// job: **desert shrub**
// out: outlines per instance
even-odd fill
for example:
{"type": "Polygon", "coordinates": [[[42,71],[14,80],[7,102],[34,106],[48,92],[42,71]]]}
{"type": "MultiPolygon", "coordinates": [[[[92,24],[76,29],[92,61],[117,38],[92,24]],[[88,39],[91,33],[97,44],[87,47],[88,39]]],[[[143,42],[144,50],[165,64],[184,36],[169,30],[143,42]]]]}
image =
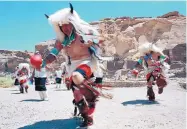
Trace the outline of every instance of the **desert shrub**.
{"type": "Polygon", "coordinates": [[[8,76],[9,77],[0,77],[0,88],[7,88],[13,86],[14,80],[12,78],[8,76]]]}

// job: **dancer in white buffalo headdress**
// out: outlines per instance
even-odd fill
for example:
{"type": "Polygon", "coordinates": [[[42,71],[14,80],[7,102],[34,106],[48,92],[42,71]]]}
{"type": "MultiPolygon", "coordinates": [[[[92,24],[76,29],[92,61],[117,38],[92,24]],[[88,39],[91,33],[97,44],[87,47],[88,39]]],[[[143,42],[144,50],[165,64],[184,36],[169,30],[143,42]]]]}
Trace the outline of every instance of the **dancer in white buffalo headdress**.
{"type": "Polygon", "coordinates": [[[29,88],[28,82],[30,75],[30,67],[28,63],[20,63],[18,66],[17,73],[16,71],[17,76],[20,86],[20,91],[21,93],[28,92],[28,88],[29,88]]]}
{"type": "Polygon", "coordinates": [[[147,95],[149,99],[150,100],[154,101],[155,100],[155,96],[154,92],[152,88],[152,86],[154,83],[155,80],[158,87],[158,92],[160,95],[163,91],[163,89],[167,84],[166,76],[164,72],[171,67],[167,64],[167,63],[169,59],[168,58],[167,56],[163,54],[162,50],[160,49],[155,45],[151,43],[146,43],[142,45],[139,48],[140,59],[138,60],[137,65],[136,63],[134,70],[131,72],[137,75],[138,73],[137,69],[135,69],[136,68],[140,67],[138,66],[144,66],[142,67],[146,70],[147,88],[147,95]]]}
{"type": "Polygon", "coordinates": [[[57,37],[56,41],[55,46],[50,53],[43,61],[42,67],[45,67],[45,65],[54,61],[61,50],[63,50],[64,56],[65,54],[66,60],[67,68],[70,85],[73,92],[74,98],[73,102],[79,110],[81,115],[84,120],[81,126],[89,126],[93,124],[93,118],[92,116],[95,109],[96,101],[96,97],[101,96],[111,98],[108,94],[104,95],[99,91],[92,87],[97,86],[94,82],[90,82],[89,78],[93,77],[93,73],[97,68],[97,60],[102,59],[98,54],[97,51],[99,48],[99,44],[104,41],[98,36],[100,36],[97,29],[81,19],[75,10],[74,10],[72,5],[70,3],[70,8],[66,8],[58,11],[50,16],[45,15],[53,27],[56,33],[57,37]]]}

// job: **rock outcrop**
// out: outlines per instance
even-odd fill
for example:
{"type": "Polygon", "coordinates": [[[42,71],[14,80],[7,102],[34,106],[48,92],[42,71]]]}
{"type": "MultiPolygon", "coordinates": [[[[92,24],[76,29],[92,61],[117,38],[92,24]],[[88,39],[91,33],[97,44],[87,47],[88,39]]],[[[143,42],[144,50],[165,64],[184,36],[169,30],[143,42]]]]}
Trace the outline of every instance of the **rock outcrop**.
{"type": "MultiPolygon", "coordinates": [[[[35,46],[35,50],[40,52],[41,53],[43,58],[44,58],[49,54],[50,50],[54,47],[55,42],[54,38],[53,40],[49,40],[44,42],[42,42],[39,44],[35,46]]],[[[60,67],[61,63],[65,61],[64,57],[62,53],[62,52],[57,56],[57,60],[55,61],[51,64],[48,66],[52,69],[49,69],[53,71],[57,68],[60,67]]]]}
{"type": "Polygon", "coordinates": [[[24,51],[26,52],[18,51],[2,50],[0,50],[0,72],[13,72],[15,71],[15,67],[18,66],[19,63],[29,63],[29,59],[31,53],[32,55],[32,52],[30,52],[24,51]]]}
{"type": "MultiPolygon", "coordinates": [[[[179,17],[180,15],[178,11],[172,11],[174,12],[170,12],[161,16],[158,16],[158,18],[166,18],[175,17],[173,16],[179,17]]],[[[181,14],[181,16],[182,16],[182,15],[181,14]]]]}

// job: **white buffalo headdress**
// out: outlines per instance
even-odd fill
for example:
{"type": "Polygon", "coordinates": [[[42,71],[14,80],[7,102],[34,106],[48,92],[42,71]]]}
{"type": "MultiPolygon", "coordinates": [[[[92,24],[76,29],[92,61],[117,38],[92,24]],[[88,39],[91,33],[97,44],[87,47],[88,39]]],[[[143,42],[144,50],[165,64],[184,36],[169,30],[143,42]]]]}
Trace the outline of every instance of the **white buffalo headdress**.
{"type": "Polygon", "coordinates": [[[144,54],[151,52],[149,51],[158,52],[162,55],[164,55],[161,49],[156,46],[155,44],[151,43],[147,43],[149,42],[145,43],[140,46],[139,46],[138,50],[140,54],[140,56],[146,55],[144,54]]]}
{"type": "Polygon", "coordinates": [[[61,41],[63,41],[64,37],[64,35],[62,31],[60,30],[59,26],[61,26],[63,24],[72,23],[76,31],[76,33],[79,33],[82,37],[83,35],[84,40],[86,39],[93,40],[97,39],[99,35],[99,33],[96,27],[94,27],[80,18],[78,14],[73,8],[72,4],[70,2],[70,8],[65,8],[60,10],[49,16],[45,14],[45,15],[48,19],[50,23],[53,26],[57,36],[57,40],[58,39],[61,41]]]}
{"type": "Polygon", "coordinates": [[[20,70],[26,69],[29,77],[30,75],[30,65],[27,63],[20,63],[18,66],[18,70],[17,68],[18,72],[20,70]]]}

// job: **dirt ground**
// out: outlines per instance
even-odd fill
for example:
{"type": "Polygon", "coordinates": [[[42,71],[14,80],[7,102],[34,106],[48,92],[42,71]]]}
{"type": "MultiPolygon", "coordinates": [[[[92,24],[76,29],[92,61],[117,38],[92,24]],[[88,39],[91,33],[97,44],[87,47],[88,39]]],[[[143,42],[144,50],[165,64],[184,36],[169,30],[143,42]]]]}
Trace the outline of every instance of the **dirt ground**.
{"type": "MultiPolygon", "coordinates": [[[[154,90],[156,94],[156,101],[152,102],[148,101],[146,97],[146,87],[122,88],[116,88],[108,92],[113,93],[114,97],[111,101],[100,97],[100,100],[97,104],[96,110],[94,116],[94,126],[91,128],[98,129],[185,129],[186,117],[186,90],[180,87],[178,83],[174,80],[171,80],[167,87],[164,90],[163,94],[159,95],[157,93],[157,88],[155,85],[154,90]]],[[[40,101],[39,94],[35,91],[33,86],[30,86],[29,93],[25,94],[19,94],[18,87],[8,88],[0,88],[0,129],[75,129],[80,122],[78,119],[72,117],[73,110],[74,108],[72,102],[73,97],[71,91],[67,91],[64,86],[64,90],[57,90],[54,85],[48,85],[49,101],[40,101]]]]}

